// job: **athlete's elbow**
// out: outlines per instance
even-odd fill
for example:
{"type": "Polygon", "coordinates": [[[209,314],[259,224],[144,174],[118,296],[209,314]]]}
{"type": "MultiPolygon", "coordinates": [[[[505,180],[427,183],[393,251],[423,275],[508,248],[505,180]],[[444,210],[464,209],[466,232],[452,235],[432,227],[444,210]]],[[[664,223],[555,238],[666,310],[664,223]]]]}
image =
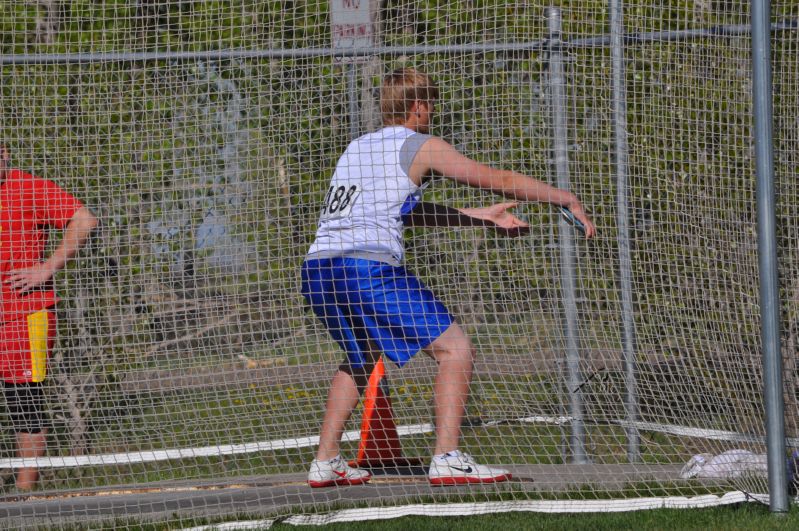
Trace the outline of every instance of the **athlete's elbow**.
{"type": "Polygon", "coordinates": [[[99,225],[99,221],[97,217],[89,210],[85,219],[85,225],[89,230],[93,230],[99,225]]]}
{"type": "Polygon", "coordinates": [[[90,230],[91,230],[97,227],[99,223],[99,221],[92,211],[87,208],[83,208],[82,217],[83,225],[90,230]]]}

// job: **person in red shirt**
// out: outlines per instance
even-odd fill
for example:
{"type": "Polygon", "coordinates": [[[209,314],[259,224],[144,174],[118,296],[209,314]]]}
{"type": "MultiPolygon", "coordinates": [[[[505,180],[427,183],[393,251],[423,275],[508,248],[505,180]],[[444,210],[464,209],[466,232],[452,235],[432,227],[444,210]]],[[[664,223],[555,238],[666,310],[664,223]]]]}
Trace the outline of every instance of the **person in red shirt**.
{"type": "MultiPolygon", "coordinates": [[[[44,400],[42,384],[46,376],[48,355],[55,341],[56,319],[52,308],[58,300],[54,290],[53,277],[78,251],[97,224],[97,219],[88,208],[53,182],[9,167],[10,156],[8,148],[0,143],[0,377],[3,381],[7,407],[16,434],[17,456],[21,458],[35,458],[45,455],[47,429],[44,418],[44,400]],[[64,229],[63,240],[48,258],[44,259],[49,228],[64,229]]],[[[16,482],[18,490],[31,490],[38,482],[38,467],[18,468],[16,482]]]]}

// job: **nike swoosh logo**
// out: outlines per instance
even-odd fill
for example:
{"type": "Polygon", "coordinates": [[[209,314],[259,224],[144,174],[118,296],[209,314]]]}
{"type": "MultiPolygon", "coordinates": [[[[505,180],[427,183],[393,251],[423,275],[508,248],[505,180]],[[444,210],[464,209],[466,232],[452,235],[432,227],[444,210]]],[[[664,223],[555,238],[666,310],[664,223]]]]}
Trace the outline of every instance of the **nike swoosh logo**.
{"type": "Polygon", "coordinates": [[[346,472],[341,472],[334,470],[333,471],[334,473],[341,478],[345,478],[347,474],[346,472]]]}
{"type": "Polygon", "coordinates": [[[450,468],[466,473],[472,473],[472,469],[471,467],[461,468],[453,466],[450,465],[450,468]]]}

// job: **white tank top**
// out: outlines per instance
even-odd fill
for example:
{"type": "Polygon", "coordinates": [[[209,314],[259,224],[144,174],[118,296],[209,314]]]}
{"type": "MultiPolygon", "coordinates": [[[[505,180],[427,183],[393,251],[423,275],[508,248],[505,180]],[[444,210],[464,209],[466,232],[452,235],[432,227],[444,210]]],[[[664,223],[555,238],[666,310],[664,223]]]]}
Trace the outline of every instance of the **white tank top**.
{"type": "Polygon", "coordinates": [[[365,135],[351,142],[338,161],[324,199],[315,240],[308,252],[308,259],[338,256],[356,256],[399,265],[404,256],[402,216],[410,212],[421,199],[423,189],[412,182],[407,173],[413,158],[420,147],[429,137],[400,126],[392,126],[365,135]],[[414,140],[403,148],[410,137],[414,140]]]}

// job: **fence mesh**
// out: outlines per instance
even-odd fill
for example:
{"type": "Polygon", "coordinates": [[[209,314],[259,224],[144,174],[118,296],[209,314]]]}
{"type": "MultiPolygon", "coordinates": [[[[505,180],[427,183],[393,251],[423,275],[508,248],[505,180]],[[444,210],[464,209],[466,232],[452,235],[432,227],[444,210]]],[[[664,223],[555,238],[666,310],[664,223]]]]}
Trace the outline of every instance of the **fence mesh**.
{"type": "MultiPolygon", "coordinates": [[[[722,482],[680,478],[681,467],[694,455],[746,450],[756,459],[765,452],[763,419],[748,1],[694,2],[635,0],[624,2],[629,225],[636,379],[626,376],[618,212],[609,16],[606,2],[564,3],[561,57],[565,64],[566,108],[553,106],[551,37],[541,2],[404,0],[333,2],[337,9],[368,13],[377,53],[342,60],[332,48],[331,5],[323,1],[108,2],[0,2],[3,142],[9,147],[13,166],[53,180],[89,206],[101,222],[88,245],[58,277],[58,337],[44,385],[50,422],[47,456],[38,458],[40,491],[19,495],[13,473],[29,463],[16,459],[16,437],[1,410],[0,459],[5,520],[16,525],[41,525],[14,512],[15,504],[40,498],[53,524],[108,518],[148,518],[175,524],[239,514],[281,515],[368,503],[375,507],[420,501],[431,503],[623,496],[688,495],[731,490],[768,491],[762,470],[744,465],[722,482]],[[564,330],[562,230],[550,205],[524,204],[517,210],[532,226],[523,238],[508,238],[480,228],[408,230],[407,265],[446,303],[475,343],[478,354],[463,443],[479,460],[507,467],[520,479],[503,485],[432,491],[424,476],[377,477],[377,496],[358,488],[315,491],[302,487],[314,449],[329,381],[343,356],[299,295],[299,267],[310,244],[333,166],[353,135],[380,127],[377,93],[382,75],[402,65],[430,72],[442,89],[432,130],[471,158],[555,183],[552,124],[556,112],[567,113],[570,185],[590,211],[600,232],[594,240],[575,239],[578,325],[575,331],[564,330]],[[135,494],[124,513],[83,511],[71,501],[99,493],[135,494]],[[579,393],[588,464],[573,466],[573,394],[579,393]],[[580,387],[572,387],[565,356],[570,333],[577,333],[580,387]],[[166,493],[190,506],[161,510],[166,493]],[[641,456],[627,454],[630,434],[637,436],[641,456]],[[238,500],[254,488],[256,503],[240,505],[238,500]],[[638,415],[631,417],[628,396],[632,385],[638,415]]],[[[787,0],[773,4],[775,142],[788,436],[796,438],[797,190],[794,182],[799,154],[798,6],[787,0]]],[[[404,454],[429,459],[433,443],[432,388],[435,363],[421,355],[403,370],[389,369],[388,379],[404,454]]],[[[424,198],[457,207],[488,205],[499,198],[437,178],[424,198]]],[[[356,452],[360,414],[355,413],[344,457],[356,452]]]]}

